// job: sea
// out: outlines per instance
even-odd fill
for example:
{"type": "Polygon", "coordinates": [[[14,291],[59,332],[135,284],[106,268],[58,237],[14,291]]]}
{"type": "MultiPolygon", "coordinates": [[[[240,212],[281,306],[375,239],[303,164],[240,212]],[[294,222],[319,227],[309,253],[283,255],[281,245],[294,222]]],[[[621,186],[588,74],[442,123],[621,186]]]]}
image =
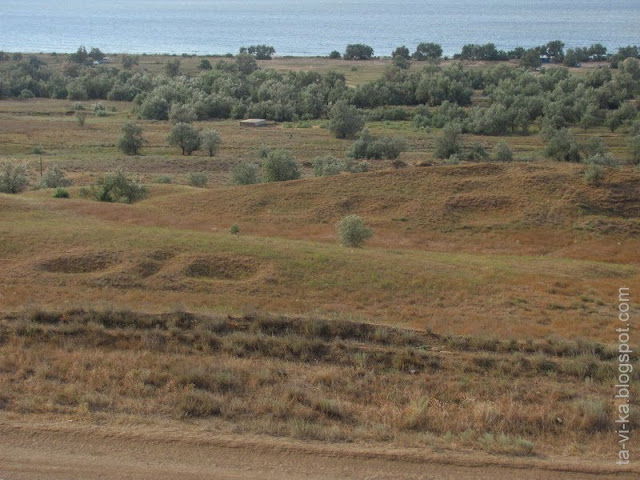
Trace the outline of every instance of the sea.
{"type": "Polygon", "coordinates": [[[421,42],[441,43],[445,55],[457,54],[465,44],[493,42],[500,49],[508,50],[517,46],[532,47],[557,39],[563,40],[567,48],[602,43],[612,52],[621,46],[640,43],[640,0],[158,0],[0,0],[0,50],[7,52],[74,52],[79,46],[96,47],[111,53],[155,53],[213,55],[237,52],[240,47],[258,44],[273,45],[280,56],[323,56],[334,50],[343,51],[347,44],[362,43],[372,46],[376,55],[387,56],[398,46],[405,45],[411,49],[421,42]]]}

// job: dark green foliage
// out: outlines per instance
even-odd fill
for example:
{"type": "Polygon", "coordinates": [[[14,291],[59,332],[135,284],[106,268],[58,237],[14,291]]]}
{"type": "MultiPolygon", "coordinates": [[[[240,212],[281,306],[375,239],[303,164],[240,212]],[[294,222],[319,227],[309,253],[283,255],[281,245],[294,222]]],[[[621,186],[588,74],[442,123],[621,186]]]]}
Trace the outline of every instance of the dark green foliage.
{"type": "Polygon", "coordinates": [[[511,149],[506,142],[498,142],[495,146],[492,153],[492,157],[495,161],[504,162],[509,162],[513,160],[513,154],[511,149]]]}
{"type": "Polygon", "coordinates": [[[295,159],[290,153],[283,149],[277,149],[269,152],[262,165],[263,177],[263,182],[272,182],[294,180],[300,178],[300,173],[295,159]]]}
{"type": "Polygon", "coordinates": [[[130,122],[126,122],[121,129],[121,135],[118,140],[117,144],[117,148],[124,153],[128,155],[138,155],[145,142],[146,142],[142,135],[143,131],[142,127],[130,122]]]}
{"type": "Polygon", "coordinates": [[[527,68],[531,68],[534,69],[540,67],[541,63],[539,51],[536,49],[530,49],[523,52],[520,57],[520,66],[527,68]]]}
{"type": "Polygon", "coordinates": [[[115,173],[108,175],[98,184],[93,193],[97,200],[105,202],[118,202],[131,204],[146,197],[148,190],[143,185],[128,177],[123,170],[117,170],[115,173]]]}
{"type": "Polygon", "coordinates": [[[470,60],[479,61],[477,60],[492,61],[507,60],[508,56],[506,52],[497,50],[496,45],[492,43],[488,43],[484,45],[474,44],[468,44],[463,47],[461,53],[454,55],[454,58],[465,60],[470,60]]]}
{"type": "Polygon", "coordinates": [[[434,43],[426,43],[422,42],[424,43],[419,43],[413,55],[413,59],[418,61],[429,60],[434,60],[442,58],[442,48],[440,44],[434,43]]]}
{"type": "Polygon", "coordinates": [[[70,195],[68,191],[64,188],[58,187],[60,188],[57,188],[53,195],[54,198],[70,198],[70,195]]]}
{"type": "Polygon", "coordinates": [[[180,73],[180,69],[181,63],[179,59],[170,59],[172,60],[168,60],[166,64],[164,69],[167,76],[173,78],[173,77],[177,77],[180,73]]]}
{"type": "Polygon", "coordinates": [[[361,44],[349,44],[346,48],[343,58],[346,60],[368,60],[373,56],[374,52],[373,48],[367,45],[361,44]]]}
{"type": "Polygon", "coordinates": [[[204,70],[210,70],[213,68],[209,60],[207,59],[202,59],[199,64],[198,67],[199,69],[204,70]]]}
{"type": "Polygon", "coordinates": [[[340,52],[336,50],[330,52],[329,57],[331,59],[341,59],[342,56],[340,52]]]}
{"type": "Polygon", "coordinates": [[[201,148],[207,152],[210,157],[213,157],[217,152],[221,144],[222,144],[222,140],[219,131],[210,129],[200,132],[200,138],[201,148]]]}
{"type": "Polygon", "coordinates": [[[400,58],[405,59],[407,60],[411,58],[410,52],[408,48],[405,46],[400,46],[395,49],[392,53],[392,58],[400,58]]]}
{"type": "Polygon", "coordinates": [[[276,53],[274,46],[262,45],[253,45],[249,47],[241,47],[239,52],[242,56],[247,54],[253,56],[258,60],[271,60],[273,55],[276,53]]]}

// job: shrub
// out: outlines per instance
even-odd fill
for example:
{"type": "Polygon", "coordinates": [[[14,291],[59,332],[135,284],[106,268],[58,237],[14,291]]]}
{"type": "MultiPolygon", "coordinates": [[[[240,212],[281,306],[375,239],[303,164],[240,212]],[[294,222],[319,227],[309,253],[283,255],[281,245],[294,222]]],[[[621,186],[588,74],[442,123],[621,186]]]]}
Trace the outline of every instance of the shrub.
{"type": "Polygon", "coordinates": [[[598,153],[589,156],[583,161],[586,163],[600,166],[605,167],[617,167],[620,165],[611,154],[607,153],[598,153]]]}
{"type": "Polygon", "coordinates": [[[245,185],[260,183],[260,178],[259,174],[260,170],[260,165],[253,163],[240,163],[231,168],[231,183],[235,185],[245,185]]]}
{"type": "Polygon", "coordinates": [[[338,101],[331,109],[329,113],[329,130],[338,138],[346,138],[351,137],[360,131],[364,125],[364,121],[354,106],[349,105],[343,101],[338,101]]]}
{"type": "Polygon", "coordinates": [[[70,198],[70,195],[68,191],[64,188],[57,188],[53,195],[54,198],[70,198]]]}
{"type": "Polygon", "coordinates": [[[170,123],[174,125],[178,123],[191,123],[197,120],[197,115],[195,109],[193,105],[184,104],[180,104],[174,103],[171,107],[169,111],[169,119],[170,123]]]}
{"type": "Polygon", "coordinates": [[[328,156],[317,157],[313,160],[313,164],[314,174],[316,177],[325,176],[336,175],[343,171],[347,170],[346,169],[345,163],[339,159],[335,157],[327,155],[328,156]]]}
{"type": "Polygon", "coordinates": [[[182,155],[191,155],[192,153],[200,148],[200,133],[196,128],[187,123],[181,122],[174,125],[171,129],[167,140],[170,145],[180,146],[182,150],[182,155]]]}
{"type": "Polygon", "coordinates": [[[263,174],[263,182],[269,182],[294,180],[300,178],[300,172],[293,156],[287,151],[282,149],[278,149],[269,152],[262,166],[263,174]]]}
{"type": "Polygon", "coordinates": [[[584,173],[584,178],[586,182],[590,185],[594,185],[595,186],[600,185],[605,176],[605,172],[604,168],[600,165],[593,163],[591,163],[587,168],[584,173]]]}
{"type": "Polygon", "coordinates": [[[498,142],[494,147],[492,154],[493,160],[501,162],[509,162],[513,160],[513,154],[511,149],[506,142],[498,142]]]}
{"type": "Polygon", "coordinates": [[[237,224],[233,224],[230,229],[230,234],[238,236],[240,232],[239,226],[237,224]]]}
{"type": "Polygon", "coordinates": [[[367,45],[361,44],[349,44],[346,48],[344,55],[344,60],[367,60],[372,57],[374,52],[373,48],[367,45]]]}
{"type": "Polygon", "coordinates": [[[462,146],[461,135],[462,131],[461,126],[457,124],[448,124],[443,130],[442,134],[435,140],[435,154],[436,158],[445,159],[462,152],[462,146]]]}
{"type": "Polygon", "coordinates": [[[329,58],[332,59],[339,59],[341,58],[341,54],[339,51],[335,50],[329,54],[329,58]]]}
{"type": "Polygon", "coordinates": [[[208,178],[206,174],[202,173],[190,173],[188,179],[189,185],[195,187],[201,188],[205,188],[208,182],[208,178]]]}
{"type": "Polygon", "coordinates": [[[167,175],[164,175],[159,177],[154,180],[154,183],[161,184],[170,184],[172,183],[172,179],[171,177],[167,175]]]}
{"type": "Polygon", "coordinates": [[[145,140],[142,135],[143,130],[141,126],[135,124],[130,122],[126,122],[121,129],[121,134],[117,142],[117,148],[124,153],[128,155],[138,155],[145,142],[145,140]]]}
{"type": "Polygon", "coordinates": [[[211,70],[212,68],[212,66],[209,60],[207,59],[202,59],[199,64],[198,68],[202,70],[211,70]]]}
{"type": "Polygon", "coordinates": [[[482,161],[486,160],[489,156],[484,147],[479,143],[474,143],[469,149],[466,156],[469,161],[482,161]]]}
{"type": "Polygon", "coordinates": [[[223,402],[222,398],[218,395],[203,391],[196,390],[189,391],[181,395],[178,400],[177,407],[179,414],[182,418],[203,417],[217,415],[221,413],[223,402]]]}
{"type": "Polygon", "coordinates": [[[365,127],[360,135],[349,151],[347,155],[352,158],[359,159],[380,159],[384,158],[389,159],[395,159],[404,151],[406,144],[403,139],[396,137],[392,138],[388,137],[384,137],[377,139],[372,136],[365,127]]]}
{"type": "Polygon", "coordinates": [[[210,157],[214,156],[218,150],[222,142],[222,140],[219,131],[210,129],[202,131],[200,134],[201,147],[208,153],[210,157]]]}
{"type": "Polygon", "coordinates": [[[363,246],[367,239],[369,239],[372,235],[372,230],[366,226],[361,217],[357,215],[349,215],[340,220],[336,225],[338,236],[341,246],[356,248],[363,246]]]}
{"type": "Polygon", "coordinates": [[[629,140],[629,148],[631,152],[632,156],[632,163],[636,164],[640,164],[640,135],[634,135],[629,140]]]}
{"type": "Polygon", "coordinates": [[[79,127],[84,127],[84,124],[85,126],[87,116],[85,112],[81,111],[77,111],[75,115],[76,121],[79,127]]]}
{"type": "Polygon", "coordinates": [[[53,165],[55,166],[49,168],[44,175],[40,178],[40,187],[45,188],[50,188],[67,187],[73,184],[71,180],[65,178],[65,173],[57,165],[53,165]]]}
{"type": "Polygon", "coordinates": [[[579,147],[573,135],[567,129],[561,129],[554,133],[553,133],[548,137],[544,152],[547,156],[559,161],[579,162],[581,158],[580,156],[579,147]]]}
{"type": "Polygon", "coordinates": [[[34,93],[31,90],[27,89],[23,89],[20,93],[19,98],[22,99],[30,99],[35,97],[34,93]]]}
{"type": "Polygon", "coordinates": [[[103,117],[107,115],[107,113],[104,105],[100,102],[99,102],[92,105],[92,109],[95,115],[99,117],[103,117]]]}
{"type": "Polygon", "coordinates": [[[0,166],[0,193],[5,193],[16,194],[25,190],[28,185],[28,164],[21,164],[15,165],[11,162],[5,161],[0,166]]]}
{"type": "Polygon", "coordinates": [[[112,174],[107,175],[99,185],[97,190],[94,190],[94,194],[97,200],[107,202],[118,202],[131,204],[146,197],[148,191],[145,186],[128,177],[122,170],[118,170],[112,174]]]}

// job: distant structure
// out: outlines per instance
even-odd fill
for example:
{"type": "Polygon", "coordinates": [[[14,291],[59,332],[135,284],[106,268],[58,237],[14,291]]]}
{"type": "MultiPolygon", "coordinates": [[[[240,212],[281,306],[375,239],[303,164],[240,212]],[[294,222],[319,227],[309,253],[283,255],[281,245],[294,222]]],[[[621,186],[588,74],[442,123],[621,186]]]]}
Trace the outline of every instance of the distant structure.
{"type": "Polygon", "coordinates": [[[243,127],[257,127],[266,126],[268,122],[264,119],[248,119],[240,121],[240,126],[243,127]]]}

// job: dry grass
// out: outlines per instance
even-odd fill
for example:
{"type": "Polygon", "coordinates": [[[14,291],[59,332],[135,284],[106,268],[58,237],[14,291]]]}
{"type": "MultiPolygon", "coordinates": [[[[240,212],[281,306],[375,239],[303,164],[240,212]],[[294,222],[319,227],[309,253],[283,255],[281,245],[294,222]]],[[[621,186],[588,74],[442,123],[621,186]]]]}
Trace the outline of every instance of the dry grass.
{"type": "Polygon", "coordinates": [[[0,394],[3,410],[27,413],[64,413],[72,417],[127,416],[192,419],[211,424],[218,428],[328,441],[391,441],[398,445],[470,446],[492,452],[522,455],[569,452],[579,444],[582,450],[599,456],[604,446],[615,441],[609,427],[613,409],[609,399],[609,383],[615,373],[614,354],[603,345],[568,342],[550,354],[547,342],[485,342],[489,350],[471,351],[455,339],[368,324],[299,318],[252,316],[199,316],[179,312],[161,315],[146,315],[123,311],[71,311],[60,314],[44,310],[4,318],[0,323],[4,354],[0,363],[0,394]],[[554,368],[541,368],[536,358],[543,356],[554,368]],[[607,376],[589,376],[588,370],[607,370],[607,376]],[[574,362],[586,363],[582,371],[570,366],[574,362]]]}

